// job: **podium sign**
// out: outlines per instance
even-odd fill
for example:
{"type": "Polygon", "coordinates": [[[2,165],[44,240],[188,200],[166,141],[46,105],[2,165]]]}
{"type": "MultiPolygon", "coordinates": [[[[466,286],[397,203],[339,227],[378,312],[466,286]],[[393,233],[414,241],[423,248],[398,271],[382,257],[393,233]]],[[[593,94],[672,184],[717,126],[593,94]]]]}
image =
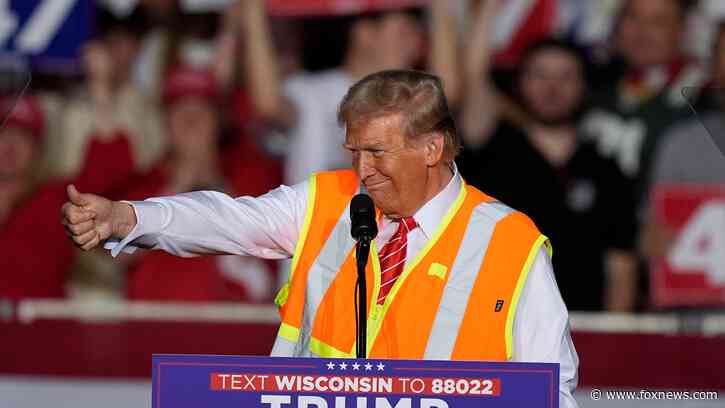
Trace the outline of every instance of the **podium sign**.
{"type": "Polygon", "coordinates": [[[666,256],[656,261],[652,267],[652,287],[653,303],[658,306],[725,306],[725,187],[708,185],[668,185],[657,187],[654,193],[654,215],[657,223],[664,226],[673,233],[673,240],[666,256]]]}
{"type": "Polygon", "coordinates": [[[559,365],[554,363],[504,363],[437,361],[328,359],[185,355],[153,355],[152,408],[189,408],[193,407],[244,408],[455,408],[481,407],[504,408],[522,407],[533,408],[557,408],[559,404],[559,365]]]}

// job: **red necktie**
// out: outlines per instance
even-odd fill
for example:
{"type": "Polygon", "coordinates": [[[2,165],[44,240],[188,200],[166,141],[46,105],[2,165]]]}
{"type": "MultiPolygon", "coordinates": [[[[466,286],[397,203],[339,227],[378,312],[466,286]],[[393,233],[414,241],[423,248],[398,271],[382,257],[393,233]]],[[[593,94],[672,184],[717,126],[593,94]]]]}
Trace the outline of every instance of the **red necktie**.
{"type": "Polygon", "coordinates": [[[381,270],[381,286],[379,295],[377,300],[377,304],[383,304],[387,295],[402,272],[405,265],[407,250],[407,234],[418,226],[413,217],[404,217],[396,221],[399,223],[397,231],[384,246],[379,253],[379,257],[381,270]]]}

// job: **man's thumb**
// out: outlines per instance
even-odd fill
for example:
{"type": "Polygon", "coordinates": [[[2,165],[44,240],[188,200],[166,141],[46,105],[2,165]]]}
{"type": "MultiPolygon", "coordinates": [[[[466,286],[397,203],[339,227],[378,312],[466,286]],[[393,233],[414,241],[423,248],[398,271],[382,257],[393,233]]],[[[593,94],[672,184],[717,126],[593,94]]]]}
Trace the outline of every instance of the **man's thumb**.
{"type": "Polygon", "coordinates": [[[67,185],[67,190],[68,196],[71,202],[76,205],[81,206],[86,205],[90,203],[85,194],[81,194],[76,188],[73,184],[67,185]]]}

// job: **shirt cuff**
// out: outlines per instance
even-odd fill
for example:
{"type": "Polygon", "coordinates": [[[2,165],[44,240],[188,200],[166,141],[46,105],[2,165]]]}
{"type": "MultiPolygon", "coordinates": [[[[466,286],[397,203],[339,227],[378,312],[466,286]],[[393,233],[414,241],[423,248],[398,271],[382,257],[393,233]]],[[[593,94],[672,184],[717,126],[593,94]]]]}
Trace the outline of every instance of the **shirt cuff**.
{"type": "Polygon", "coordinates": [[[123,240],[113,239],[107,240],[104,244],[104,248],[111,250],[112,257],[116,257],[121,252],[132,253],[139,247],[150,247],[156,244],[154,239],[143,242],[133,242],[140,238],[155,235],[161,232],[167,223],[166,210],[162,204],[148,200],[146,201],[121,201],[131,206],[136,216],[136,224],[132,230],[123,240]]]}

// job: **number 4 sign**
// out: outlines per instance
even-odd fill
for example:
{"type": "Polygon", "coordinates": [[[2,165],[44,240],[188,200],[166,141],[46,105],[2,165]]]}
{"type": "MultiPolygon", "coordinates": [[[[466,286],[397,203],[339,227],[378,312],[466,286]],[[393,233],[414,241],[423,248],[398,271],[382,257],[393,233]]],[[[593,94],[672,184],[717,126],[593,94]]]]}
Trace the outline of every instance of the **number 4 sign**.
{"type": "Polygon", "coordinates": [[[701,207],[696,210],[691,218],[684,226],[676,240],[667,257],[668,263],[677,270],[685,272],[704,271],[706,279],[715,285],[725,284],[725,201],[713,201],[704,203],[701,207]]]}
{"type": "Polygon", "coordinates": [[[725,305],[725,187],[678,185],[669,185],[657,188],[654,198],[655,216],[659,224],[667,226],[675,231],[675,237],[668,253],[664,258],[655,262],[652,269],[653,303],[658,306],[708,306],[725,305]]]}

